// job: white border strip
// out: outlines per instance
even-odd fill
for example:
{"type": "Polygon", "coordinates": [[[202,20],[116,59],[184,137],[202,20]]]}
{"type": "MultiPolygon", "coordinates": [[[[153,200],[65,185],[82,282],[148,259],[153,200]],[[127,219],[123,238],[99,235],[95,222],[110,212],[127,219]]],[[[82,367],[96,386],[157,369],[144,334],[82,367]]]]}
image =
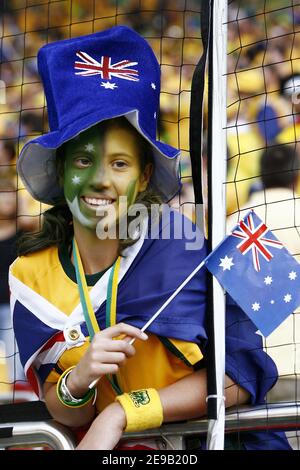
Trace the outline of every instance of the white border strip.
{"type": "MultiPolygon", "coordinates": [[[[225,235],[226,215],[226,196],[225,189],[227,162],[226,129],[227,116],[226,112],[227,108],[226,95],[227,51],[227,0],[214,0],[213,17],[213,74],[212,81],[213,85],[212,108],[212,205],[213,209],[212,220],[212,250],[223,240],[225,235]]],[[[219,450],[224,448],[225,404],[223,398],[224,392],[225,358],[225,299],[224,292],[217,280],[213,278],[213,303],[215,331],[215,350],[218,408],[218,420],[210,420],[207,446],[209,450],[219,450]]]]}

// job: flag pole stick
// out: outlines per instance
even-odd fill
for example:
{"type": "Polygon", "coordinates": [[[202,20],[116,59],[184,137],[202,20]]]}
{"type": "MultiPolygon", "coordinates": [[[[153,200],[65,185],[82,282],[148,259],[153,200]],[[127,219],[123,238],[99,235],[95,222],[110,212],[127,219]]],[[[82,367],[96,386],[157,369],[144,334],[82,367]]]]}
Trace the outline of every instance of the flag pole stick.
{"type": "MultiPolygon", "coordinates": [[[[194,270],[183,282],[173,293],[165,302],[159,309],[148,321],[141,329],[143,333],[154,321],[163,311],[185,286],[200,270],[204,265],[206,260],[206,257],[194,270]]],[[[136,338],[132,338],[129,343],[129,344],[133,344],[136,338]]]]}
{"type": "MultiPolygon", "coordinates": [[[[186,285],[200,270],[204,265],[206,260],[206,257],[189,275],[178,287],[173,293],[164,303],[159,309],[158,311],[153,314],[153,315],[141,329],[143,333],[155,320],[165,309],[180,292],[186,285]]],[[[99,379],[95,379],[89,386],[89,390],[90,389],[94,388],[97,383],[98,383],[99,379]]],[[[133,344],[136,338],[132,338],[129,343],[129,344],[133,344]]]]}

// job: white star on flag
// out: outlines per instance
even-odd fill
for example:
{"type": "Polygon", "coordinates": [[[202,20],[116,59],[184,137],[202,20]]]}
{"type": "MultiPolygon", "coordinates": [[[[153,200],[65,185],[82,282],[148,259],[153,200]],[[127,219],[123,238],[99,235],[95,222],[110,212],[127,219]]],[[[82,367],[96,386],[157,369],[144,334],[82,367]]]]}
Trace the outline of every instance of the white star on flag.
{"type": "Polygon", "coordinates": [[[295,271],[291,271],[289,274],[289,279],[291,280],[295,280],[297,277],[297,273],[295,271]]]}
{"type": "Polygon", "coordinates": [[[105,88],[106,89],[110,89],[114,90],[115,88],[119,88],[118,87],[115,83],[103,82],[102,82],[100,86],[105,88]]]}
{"type": "Polygon", "coordinates": [[[78,184],[81,182],[81,178],[79,177],[80,176],[74,175],[72,179],[73,184],[77,185],[78,184]]]}
{"type": "Polygon", "coordinates": [[[230,271],[231,267],[235,264],[232,262],[233,258],[228,258],[226,254],[225,258],[220,258],[220,262],[219,266],[223,268],[223,271],[228,270],[230,271]]]}
{"type": "Polygon", "coordinates": [[[271,276],[268,276],[264,278],[264,283],[267,285],[271,285],[271,284],[273,280],[271,276]]]}
{"type": "Polygon", "coordinates": [[[154,112],[154,119],[156,119],[156,112],[154,112]]]}
{"type": "Polygon", "coordinates": [[[286,294],[284,297],[284,299],[285,303],[289,303],[292,299],[292,296],[290,294],[286,294]]]}
{"type": "Polygon", "coordinates": [[[276,302],[272,299],[270,302],[272,305],[276,302]]]}
{"type": "Polygon", "coordinates": [[[254,311],[258,311],[260,308],[260,304],[258,302],[254,302],[256,303],[252,304],[252,310],[254,311]]]}
{"type": "Polygon", "coordinates": [[[152,82],[151,85],[152,89],[156,90],[154,89],[156,89],[156,85],[152,82]]]}
{"type": "Polygon", "coordinates": [[[85,149],[87,152],[91,152],[95,150],[95,148],[93,144],[89,143],[86,145],[85,144],[85,149]]]}

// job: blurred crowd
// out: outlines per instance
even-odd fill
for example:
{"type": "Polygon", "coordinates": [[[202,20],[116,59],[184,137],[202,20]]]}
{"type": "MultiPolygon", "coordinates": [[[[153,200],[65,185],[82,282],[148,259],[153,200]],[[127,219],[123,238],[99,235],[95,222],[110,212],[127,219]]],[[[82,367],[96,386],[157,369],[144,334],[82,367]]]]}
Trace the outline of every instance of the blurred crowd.
{"type": "MultiPolygon", "coordinates": [[[[227,195],[228,231],[252,208],[291,253],[300,261],[300,181],[299,176],[300,96],[300,5],[290,6],[295,2],[271,0],[267,2],[232,2],[229,11],[228,36],[227,138],[228,156],[227,195]]],[[[276,363],[280,378],[269,394],[269,401],[292,401],[299,400],[299,396],[297,383],[300,371],[300,312],[299,307],[296,312],[288,317],[271,335],[264,339],[265,348],[276,363]]]]}
{"type": "MultiPolygon", "coordinates": [[[[298,143],[300,130],[300,33],[300,6],[284,6],[293,3],[288,1],[280,2],[274,0],[268,3],[268,9],[264,12],[264,2],[254,2],[248,8],[234,7],[235,3],[229,9],[228,42],[228,120],[227,128],[228,160],[227,210],[229,214],[239,210],[251,194],[261,183],[259,176],[261,156],[264,150],[278,144],[293,146],[295,153],[299,153],[298,143]]],[[[297,187],[298,193],[300,188],[298,183],[297,187]]]]}
{"type": "MultiPolygon", "coordinates": [[[[19,233],[39,228],[41,214],[45,209],[28,194],[16,174],[16,158],[26,141],[47,131],[47,115],[44,96],[37,69],[36,55],[39,48],[49,42],[94,32],[119,24],[126,24],[145,36],[151,45],[161,65],[162,79],[159,134],[164,141],[182,150],[181,171],[183,186],[180,196],[173,201],[189,217],[194,217],[193,194],[189,156],[189,114],[191,82],[194,69],[202,53],[200,22],[201,0],[8,0],[0,3],[1,48],[0,53],[0,234],[1,284],[7,286],[7,269],[15,254],[15,240],[19,233]]],[[[227,210],[230,224],[237,222],[241,210],[250,207],[266,208],[266,204],[270,202],[276,214],[280,212],[276,204],[288,200],[289,221],[269,219],[279,237],[283,236],[293,255],[300,255],[300,244],[296,203],[300,191],[298,158],[299,150],[297,142],[300,134],[300,49],[300,6],[290,7],[289,3],[269,0],[267,12],[262,10],[266,2],[230,1],[228,31],[228,140],[227,210]],[[266,180],[260,177],[267,165],[268,173],[293,173],[292,178],[266,180]],[[265,199],[267,188],[272,189],[269,202],[265,199]],[[293,230],[290,243],[286,228],[293,230]]],[[[0,290],[0,333],[9,328],[1,320],[1,309],[7,311],[9,293],[8,288],[0,290]]],[[[275,341],[293,345],[297,338],[283,336],[275,341]]],[[[279,373],[288,375],[297,371],[294,362],[293,371],[284,368],[279,373]]],[[[270,340],[269,348],[276,344],[270,340]]]]}

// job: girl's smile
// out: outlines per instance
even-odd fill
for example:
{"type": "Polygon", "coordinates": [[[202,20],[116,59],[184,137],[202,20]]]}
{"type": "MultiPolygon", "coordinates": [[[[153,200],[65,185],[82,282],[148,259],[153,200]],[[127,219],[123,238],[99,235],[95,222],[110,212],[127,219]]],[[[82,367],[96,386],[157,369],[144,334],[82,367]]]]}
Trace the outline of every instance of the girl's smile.
{"type": "Polygon", "coordinates": [[[100,198],[97,196],[82,196],[81,199],[87,206],[93,210],[97,210],[100,207],[107,206],[113,204],[115,201],[115,199],[109,198],[100,198]]]}

